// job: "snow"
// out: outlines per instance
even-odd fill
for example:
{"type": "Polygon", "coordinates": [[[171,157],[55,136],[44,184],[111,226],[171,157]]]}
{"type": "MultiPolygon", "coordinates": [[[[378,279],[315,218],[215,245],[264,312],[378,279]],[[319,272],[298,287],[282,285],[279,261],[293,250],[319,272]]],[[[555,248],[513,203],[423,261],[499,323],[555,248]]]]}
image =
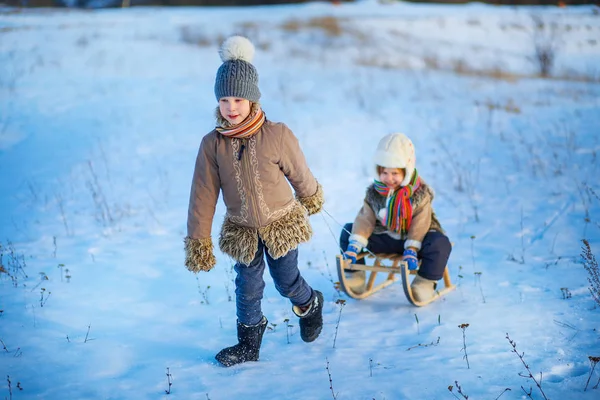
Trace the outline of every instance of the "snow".
{"type": "MultiPolygon", "coordinates": [[[[256,7],[164,8],[143,7],[101,10],[40,9],[0,9],[0,238],[5,273],[0,274],[1,397],[9,399],[440,399],[463,398],[456,386],[470,399],[518,399],[543,397],[507,339],[512,339],[548,399],[598,399],[600,370],[591,371],[589,356],[600,356],[598,306],[592,298],[581,254],[582,239],[587,239],[596,255],[600,254],[600,208],[597,153],[600,149],[600,22],[598,7],[505,7],[480,4],[444,5],[360,1],[338,5],[322,3],[256,7]],[[302,343],[290,303],[278,294],[269,275],[262,308],[270,323],[263,341],[260,360],[224,369],[213,358],[219,350],[236,342],[232,260],[218,251],[216,268],[194,276],[183,267],[183,243],[191,178],[198,144],[214,124],[214,75],[220,63],[217,51],[220,41],[234,33],[246,34],[255,44],[263,107],[269,119],[284,122],[297,134],[310,167],[326,191],[325,211],[311,218],[315,236],[299,248],[302,276],[325,296],[323,333],[313,344],[302,343]],[[434,207],[454,246],[448,269],[458,289],[422,309],[410,306],[399,282],[364,300],[353,300],[334,289],[340,225],[353,220],[373,173],[371,155],[379,138],[390,132],[405,132],[416,144],[419,172],[436,191],[434,207]],[[535,38],[555,46],[556,62],[550,78],[540,79],[533,58],[535,38]],[[531,15],[539,16],[546,24],[536,33],[531,15]]],[[[225,208],[219,202],[212,237],[217,237],[225,208]]]]}

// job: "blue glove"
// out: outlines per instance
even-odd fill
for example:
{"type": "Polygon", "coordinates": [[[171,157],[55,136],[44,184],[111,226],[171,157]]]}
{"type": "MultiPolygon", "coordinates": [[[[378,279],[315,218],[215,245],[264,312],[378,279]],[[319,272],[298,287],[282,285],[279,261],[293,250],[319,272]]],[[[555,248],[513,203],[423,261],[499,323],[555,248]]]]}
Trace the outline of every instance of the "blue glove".
{"type": "Polygon", "coordinates": [[[348,246],[346,252],[344,252],[344,258],[347,259],[351,260],[351,264],[356,264],[357,259],[356,261],[357,254],[361,251],[362,247],[358,242],[352,241],[351,241],[348,246]]]}
{"type": "Polygon", "coordinates": [[[403,253],[403,260],[407,262],[408,268],[410,270],[414,270],[418,269],[418,263],[417,254],[414,250],[410,249],[406,249],[403,253]]]}

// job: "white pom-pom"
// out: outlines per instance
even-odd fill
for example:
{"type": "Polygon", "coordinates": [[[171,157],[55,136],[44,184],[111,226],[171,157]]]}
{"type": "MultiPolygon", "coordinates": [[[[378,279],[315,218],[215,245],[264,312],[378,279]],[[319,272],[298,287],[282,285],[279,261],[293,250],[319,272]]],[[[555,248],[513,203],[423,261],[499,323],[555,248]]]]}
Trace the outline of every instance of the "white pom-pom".
{"type": "Polygon", "coordinates": [[[231,60],[242,60],[251,63],[254,56],[254,47],[250,40],[244,37],[240,36],[232,36],[225,40],[221,46],[219,53],[221,59],[224,62],[231,60]]]}

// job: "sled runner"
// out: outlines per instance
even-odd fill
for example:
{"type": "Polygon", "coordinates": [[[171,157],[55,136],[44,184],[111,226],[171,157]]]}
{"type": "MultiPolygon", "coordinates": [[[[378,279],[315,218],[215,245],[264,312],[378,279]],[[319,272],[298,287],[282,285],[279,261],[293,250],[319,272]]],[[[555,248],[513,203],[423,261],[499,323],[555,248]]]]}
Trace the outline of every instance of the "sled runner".
{"type": "Polygon", "coordinates": [[[402,255],[398,254],[378,254],[372,255],[368,253],[362,253],[357,256],[357,260],[367,257],[376,259],[372,265],[351,264],[350,260],[344,259],[341,254],[336,257],[337,270],[341,289],[349,296],[356,299],[363,299],[384,288],[397,281],[396,274],[400,274],[405,295],[410,303],[418,307],[426,305],[438,299],[457,287],[451,283],[448,267],[445,268],[443,276],[444,287],[440,290],[436,290],[435,294],[431,299],[419,302],[415,300],[412,294],[410,275],[416,275],[417,270],[409,270],[406,262],[402,260],[402,255]],[[352,289],[345,275],[344,271],[365,271],[366,276],[365,291],[357,292],[352,289]],[[383,282],[376,284],[376,277],[379,272],[387,274],[387,278],[383,282]],[[391,261],[392,265],[390,266],[382,264],[386,261],[391,261]]]}

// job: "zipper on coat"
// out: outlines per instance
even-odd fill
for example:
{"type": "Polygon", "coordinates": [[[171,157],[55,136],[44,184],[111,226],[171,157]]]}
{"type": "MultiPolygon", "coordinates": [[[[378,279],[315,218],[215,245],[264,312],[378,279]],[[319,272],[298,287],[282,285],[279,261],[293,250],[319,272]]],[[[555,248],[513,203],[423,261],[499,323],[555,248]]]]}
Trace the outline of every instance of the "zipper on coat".
{"type": "Polygon", "coordinates": [[[252,141],[252,138],[248,139],[242,139],[240,149],[238,153],[238,160],[241,161],[241,165],[243,170],[246,174],[247,192],[248,193],[247,200],[252,210],[253,215],[256,221],[258,226],[262,226],[262,220],[259,209],[256,204],[256,199],[257,197],[254,189],[255,185],[253,184],[254,180],[254,176],[252,168],[251,157],[242,157],[243,151],[246,147],[246,142],[252,141]]]}
{"type": "Polygon", "coordinates": [[[240,150],[238,151],[238,155],[237,157],[239,162],[242,158],[243,152],[246,146],[245,145],[243,141],[240,148],[240,150]]]}

